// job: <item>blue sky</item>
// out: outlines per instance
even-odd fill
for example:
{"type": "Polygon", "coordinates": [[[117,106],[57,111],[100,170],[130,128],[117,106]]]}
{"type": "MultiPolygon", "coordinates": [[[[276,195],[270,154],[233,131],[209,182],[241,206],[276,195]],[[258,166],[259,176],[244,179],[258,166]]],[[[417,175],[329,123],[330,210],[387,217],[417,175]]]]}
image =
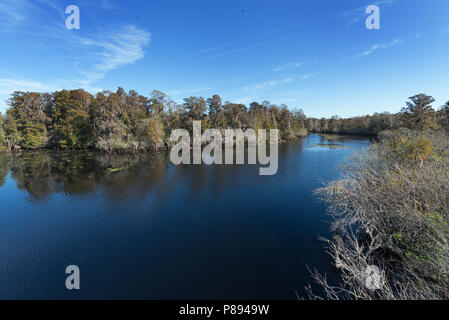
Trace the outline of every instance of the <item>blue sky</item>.
{"type": "Polygon", "coordinates": [[[82,88],[94,93],[100,90],[115,90],[119,86],[147,95],[154,89],[165,92],[177,101],[191,95],[207,97],[218,94],[225,100],[246,103],[266,100],[278,104],[284,103],[292,109],[301,107],[308,116],[319,117],[363,115],[386,111],[398,112],[409,96],[419,93],[428,93],[436,98],[435,108],[449,100],[449,0],[339,0],[214,1],[72,0],[0,0],[0,112],[6,109],[6,99],[14,90],[35,91],[82,88]],[[368,30],[365,26],[365,9],[370,3],[380,7],[381,30],[368,30]],[[69,5],[78,5],[81,15],[81,30],[67,30],[65,26],[65,8],[69,5]]]}

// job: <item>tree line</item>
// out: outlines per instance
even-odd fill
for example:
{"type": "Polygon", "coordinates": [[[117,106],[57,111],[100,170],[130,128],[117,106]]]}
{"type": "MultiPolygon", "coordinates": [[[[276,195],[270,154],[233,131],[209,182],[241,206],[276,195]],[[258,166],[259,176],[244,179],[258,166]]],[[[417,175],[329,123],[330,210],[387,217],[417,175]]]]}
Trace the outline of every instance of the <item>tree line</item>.
{"type": "Polygon", "coordinates": [[[399,113],[393,114],[386,112],[363,116],[347,118],[341,118],[334,116],[328,119],[324,118],[319,119],[315,118],[306,118],[306,127],[309,132],[322,133],[351,134],[366,135],[378,135],[380,132],[396,130],[402,128],[406,128],[414,130],[423,130],[441,128],[449,131],[449,101],[437,111],[432,107],[432,103],[436,100],[432,97],[424,94],[419,94],[409,98],[409,100],[399,113]]]}
{"type": "Polygon", "coordinates": [[[0,151],[8,151],[24,149],[29,150],[44,148],[67,150],[94,149],[105,151],[134,151],[157,150],[169,146],[169,137],[173,129],[186,129],[191,133],[193,121],[201,121],[203,129],[212,128],[223,130],[227,128],[256,129],[280,129],[280,139],[286,140],[305,135],[309,132],[376,135],[380,132],[405,127],[416,129],[423,129],[440,127],[449,129],[449,102],[437,112],[432,108],[433,98],[424,94],[420,94],[410,98],[410,102],[397,114],[385,113],[342,119],[337,116],[327,119],[307,118],[301,109],[290,111],[286,105],[274,105],[267,101],[261,103],[253,102],[248,107],[243,104],[222,101],[218,94],[210,98],[196,97],[185,98],[183,103],[177,103],[160,91],[153,91],[149,97],[143,96],[132,90],[127,93],[120,86],[116,92],[104,91],[93,95],[81,89],[75,90],[62,90],[51,93],[21,92],[14,92],[8,101],[9,108],[4,116],[0,115],[0,151]]]}
{"type": "Polygon", "coordinates": [[[168,146],[170,133],[174,129],[187,129],[191,133],[193,121],[201,121],[203,129],[211,128],[224,129],[228,128],[255,129],[279,129],[281,139],[288,140],[300,135],[307,134],[305,127],[306,118],[302,110],[291,111],[284,105],[277,106],[266,101],[261,103],[253,102],[250,106],[229,102],[223,103],[221,98],[217,95],[207,99],[200,97],[185,98],[183,103],[177,103],[160,91],[153,91],[149,97],[145,97],[132,90],[127,93],[122,87],[115,92],[105,91],[93,95],[81,89],[75,90],[63,90],[52,93],[14,92],[8,101],[9,108],[3,118],[0,114],[0,150],[7,151],[23,149],[36,149],[45,148],[69,150],[94,148],[105,151],[133,151],[156,150],[168,146]]]}

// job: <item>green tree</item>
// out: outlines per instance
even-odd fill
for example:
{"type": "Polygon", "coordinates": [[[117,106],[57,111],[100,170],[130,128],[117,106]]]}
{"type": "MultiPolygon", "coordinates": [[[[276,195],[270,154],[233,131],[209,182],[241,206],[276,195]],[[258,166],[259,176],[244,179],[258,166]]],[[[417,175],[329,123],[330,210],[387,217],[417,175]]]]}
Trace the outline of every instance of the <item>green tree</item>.
{"type": "Polygon", "coordinates": [[[190,97],[184,99],[182,119],[181,119],[183,127],[190,132],[192,132],[193,125],[193,121],[201,120],[202,124],[202,128],[204,129],[208,128],[207,116],[205,112],[206,112],[206,100],[201,97],[190,97]]]}
{"type": "Polygon", "coordinates": [[[91,105],[94,99],[92,95],[81,89],[79,90],[63,90],[54,93],[50,112],[52,120],[50,126],[51,136],[51,140],[50,144],[55,147],[66,149],[83,149],[93,146],[93,135],[90,116],[91,105]]]}
{"type": "Polygon", "coordinates": [[[151,94],[151,98],[149,100],[149,105],[148,109],[149,113],[155,113],[159,115],[161,115],[166,108],[166,106],[168,98],[166,94],[162,92],[157,90],[153,90],[151,94]]]}
{"type": "Polygon", "coordinates": [[[207,99],[208,110],[208,114],[210,118],[212,127],[216,127],[225,126],[224,116],[224,112],[222,104],[222,100],[220,96],[218,95],[213,95],[213,97],[207,99]]]}
{"type": "Polygon", "coordinates": [[[123,111],[121,114],[121,118],[126,128],[126,138],[125,138],[128,148],[142,150],[147,149],[151,147],[150,142],[146,134],[146,120],[151,117],[161,119],[163,112],[163,108],[159,111],[151,111],[149,114],[150,99],[138,94],[135,90],[130,90],[128,94],[125,94],[122,103],[123,111]]]}
{"type": "Polygon", "coordinates": [[[97,93],[91,112],[92,116],[92,129],[94,133],[95,141],[95,147],[100,150],[109,151],[124,149],[128,147],[126,143],[127,133],[127,129],[123,120],[125,115],[125,111],[123,105],[123,98],[119,94],[108,91],[97,93]]]}
{"type": "Polygon", "coordinates": [[[9,152],[14,149],[20,149],[19,141],[20,142],[22,138],[22,137],[17,127],[17,123],[15,119],[10,115],[9,116],[8,112],[3,122],[3,128],[5,136],[6,144],[6,151],[9,152]]]}
{"type": "Polygon", "coordinates": [[[9,100],[10,110],[8,108],[5,128],[7,139],[11,145],[10,145],[8,149],[17,145],[26,149],[38,149],[46,146],[49,139],[46,125],[49,119],[46,112],[48,107],[47,102],[47,96],[32,92],[14,92],[9,100]]]}
{"type": "Polygon", "coordinates": [[[207,100],[209,115],[211,117],[215,116],[222,108],[222,100],[220,96],[218,95],[213,95],[213,97],[212,98],[208,98],[207,100]]]}
{"type": "Polygon", "coordinates": [[[306,128],[306,117],[302,109],[294,109],[292,113],[293,121],[292,127],[294,135],[297,136],[303,136],[307,135],[308,132],[306,128]]]}
{"type": "Polygon", "coordinates": [[[152,119],[148,120],[148,126],[147,133],[151,142],[152,148],[156,151],[164,146],[164,130],[163,125],[161,121],[157,119],[152,119]]]}
{"type": "Polygon", "coordinates": [[[404,121],[406,126],[411,129],[423,130],[436,128],[437,126],[434,109],[432,108],[432,104],[435,100],[433,97],[423,94],[419,94],[409,98],[412,101],[406,102],[407,106],[401,109],[402,113],[404,117],[404,121]]]}
{"type": "Polygon", "coordinates": [[[0,112],[0,152],[6,151],[7,145],[5,133],[3,126],[4,127],[2,114],[0,112]]]}
{"type": "Polygon", "coordinates": [[[292,123],[293,117],[292,113],[288,110],[286,106],[282,106],[282,108],[280,112],[280,135],[281,139],[287,140],[291,139],[293,135],[292,128],[292,123]]]}
{"type": "Polygon", "coordinates": [[[245,105],[241,104],[230,103],[226,103],[224,107],[224,115],[226,119],[226,123],[229,128],[240,128],[244,130],[248,129],[249,122],[247,108],[245,105]]]}

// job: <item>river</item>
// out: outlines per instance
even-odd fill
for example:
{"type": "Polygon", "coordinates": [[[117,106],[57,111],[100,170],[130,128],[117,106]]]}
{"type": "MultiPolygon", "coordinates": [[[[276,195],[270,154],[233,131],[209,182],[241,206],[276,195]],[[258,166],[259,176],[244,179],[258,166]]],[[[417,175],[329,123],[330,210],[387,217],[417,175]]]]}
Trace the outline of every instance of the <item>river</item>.
{"type": "Polygon", "coordinates": [[[296,293],[305,296],[304,286],[312,282],[307,265],[333,277],[335,273],[317,238],[329,236],[329,219],[325,207],[313,193],[314,189],[339,175],[338,165],[351,154],[367,148],[370,143],[369,139],[348,136],[330,139],[313,134],[296,141],[279,145],[279,167],[276,176],[260,176],[258,165],[187,165],[175,166],[169,163],[166,155],[111,155],[88,151],[70,152],[52,151],[23,153],[14,155],[0,154],[0,299],[279,299],[296,299],[296,293]],[[67,291],[65,269],[70,264],[80,268],[80,290],[67,291]]]}

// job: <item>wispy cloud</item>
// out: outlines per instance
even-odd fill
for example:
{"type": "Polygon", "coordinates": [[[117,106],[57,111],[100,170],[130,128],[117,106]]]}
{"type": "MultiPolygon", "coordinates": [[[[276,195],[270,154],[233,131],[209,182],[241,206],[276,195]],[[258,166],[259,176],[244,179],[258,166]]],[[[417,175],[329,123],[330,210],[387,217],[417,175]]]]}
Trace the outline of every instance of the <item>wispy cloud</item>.
{"type": "Polygon", "coordinates": [[[271,35],[280,33],[284,33],[295,28],[301,24],[297,24],[289,26],[283,27],[267,31],[238,40],[230,42],[229,41],[206,48],[190,54],[183,58],[188,58],[208,53],[215,52],[216,53],[209,57],[211,59],[236,53],[243,51],[266,44],[268,44],[279,40],[284,38],[277,39],[270,41],[260,41],[248,46],[242,45],[247,43],[256,39],[265,38],[271,35]],[[222,52],[216,52],[220,49],[234,45],[238,48],[222,52]]]}
{"type": "Polygon", "coordinates": [[[224,56],[237,53],[251,49],[257,47],[272,43],[281,40],[285,38],[280,38],[275,40],[265,41],[259,42],[251,45],[240,47],[236,49],[231,50],[219,53],[211,56],[210,59],[214,59],[215,58],[224,56]]]}
{"type": "Polygon", "coordinates": [[[39,81],[33,81],[21,79],[5,78],[0,78],[0,95],[8,95],[15,91],[35,91],[54,90],[55,86],[51,85],[45,84],[39,81]]]}
{"type": "Polygon", "coordinates": [[[403,42],[403,40],[398,38],[399,39],[395,39],[391,42],[386,44],[374,44],[371,48],[366,51],[363,52],[358,55],[359,57],[363,56],[367,56],[370,55],[376,51],[380,49],[384,49],[392,47],[402,42],[403,42]]]}
{"type": "MultiPolygon", "coordinates": [[[[84,31],[84,36],[80,37],[78,33],[68,32],[63,28],[64,9],[61,4],[52,0],[0,0],[0,27],[3,32],[8,32],[8,28],[12,26],[27,27],[23,30],[30,35],[41,38],[53,39],[57,50],[61,48],[71,53],[72,57],[67,58],[79,74],[70,79],[65,78],[64,83],[69,87],[78,86],[87,90],[92,90],[91,85],[95,82],[104,79],[107,73],[127,65],[133,64],[145,56],[145,51],[151,40],[150,32],[132,25],[115,26],[109,29],[102,29],[95,31],[84,31]],[[45,31],[37,32],[27,24],[30,19],[45,19],[47,13],[43,8],[49,8],[61,13],[61,19],[52,21],[43,27],[45,31]]],[[[25,90],[42,90],[50,86],[36,81],[22,80],[16,80],[19,82],[6,81],[6,88],[17,88],[17,84],[22,84],[25,90]]],[[[93,5],[103,9],[111,9],[115,7],[113,0],[105,0],[93,2],[84,0],[80,0],[78,4],[93,5]]],[[[51,83],[57,83],[56,79],[51,83]]]]}
{"type": "Polygon", "coordinates": [[[259,38],[265,38],[270,35],[284,33],[289,30],[293,29],[300,24],[295,25],[289,26],[276,29],[260,33],[254,36],[248,37],[235,42],[227,43],[207,49],[206,48],[207,52],[214,50],[214,51],[222,47],[234,45],[238,47],[235,49],[229,50],[222,52],[217,53],[209,57],[211,59],[215,58],[229,55],[241,52],[246,51],[250,49],[268,44],[270,44],[289,38],[289,36],[278,37],[274,39],[263,41],[259,41],[255,43],[248,45],[243,45],[253,40],[259,38]]]}
{"type": "Polygon", "coordinates": [[[172,91],[168,91],[167,94],[175,96],[192,94],[196,93],[209,91],[213,89],[212,88],[206,87],[200,87],[202,88],[187,89],[183,89],[172,91]]]}
{"type": "Polygon", "coordinates": [[[313,77],[317,74],[315,73],[310,73],[302,75],[301,79],[305,80],[313,77]]]}
{"type": "Polygon", "coordinates": [[[112,71],[125,66],[133,64],[145,56],[146,49],[150,42],[151,38],[151,33],[144,29],[139,28],[133,25],[119,26],[113,30],[92,33],[87,36],[79,37],[70,33],[59,34],[57,31],[52,35],[58,38],[59,42],[64,44],[65,48],[70,48],[73,56],[70,60],[73,65],[73,69],[77,71],[74,76],[67,85],[70,87],[76,86],[89,91],[99,91],[92,88],[93,84],[105,78],[108,72],[112,71]]]}
{"type": "MultiPolygon", "coordinates": [[[[111,10],[115,9],[119,6],[116,0],[78,0],[76,1],[72,1],[75,3],[72,3],[81,7],[100,8],[98,9],[111,10]]],[[[39,1],[55,1],[55,0],[36,0],[39,1]]],[[[57,0],[56,1],[60,1],[61,0],[57,0]]]]}
{"type": "Polygon", "coordinates": [[[102,8],[107,9],[111,9],[115,8],[115,4],[112,3],[111,0],[102,0],[101,3],[102,8]]]}
{"type": "Polygon", "coordinates": [[[145,30],[132,25],[130,25],[121,28],[121,29],[106,35],[101,35],[101,39],[87,38],[80,38],[80,44],[86,47],[90,47],[94,49],[94,54],[98,57],[97,61],[94,65],[94,69],[98,71],[99,75],[105,72],[110,71],[129,64],[132,64],[141,59],[145,56],[145,48],[150,42],[151,34],[145,30]]]}
{"type": "Polygon", "coordinates": [[[245,96],[241,97],[233,99],[233,101],[237,104],[247,104],[253,102],[257,100],[257,97],[255,96],[245,96]]]}
{"type": "Polygon", "coordinates": [[[229,43],[225,43],[218,45],[213,46],[197,51],[186,56],[183,58],[190,58],[192,57],[201,55],[221,49],[229,46],[233,44],[232,42],[227,42],[229,43]]]}
{"type": "Polygon", "coordinates": [[[21,23],[25,22],[27,17],[32,11],[34,7],[32,3],[27,0],[2,0],[0,3],[0,23],[3,31],[9,30],[13,27],[21,23]]]}
{"type": "Polygon", "coordinates": [[[293,81],[293,78],[284,78],[286,79],[277,80],[273,80],[265,82],[255,84],[243,87],[244,90],[255,89],[262,89],[267,87],[274,86],[291,82],[293,81]]]}
{"type": "Polygon", "coordinates": [[[0,5],[0,32],[12,32],[17,31],[17,27],[30,26],[35,17],[47,14],[47,12],[41,7],[47,7],[58,11],[61,18],[65,17],[65,13],[59,3],[55,2],[57,0],[1,0],[0,5]]]}
{"type": "Polygon", "coordinates": [[[297,62],[292,62],[294,63],[290,63],[278,66],[274,68],[273,69],[274,72],[278,72],[291,69],[297,68],[301,66],[301,63],[297,62]]]}

